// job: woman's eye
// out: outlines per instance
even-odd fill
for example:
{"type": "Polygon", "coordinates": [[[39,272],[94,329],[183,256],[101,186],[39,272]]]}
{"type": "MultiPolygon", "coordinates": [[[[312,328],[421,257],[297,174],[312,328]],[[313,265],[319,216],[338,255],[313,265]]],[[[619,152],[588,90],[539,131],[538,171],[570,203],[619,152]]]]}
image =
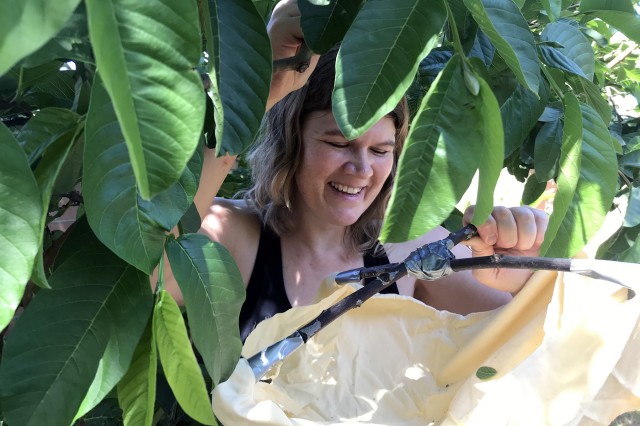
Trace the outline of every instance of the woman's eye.
{"type": "Polygon", "coordinates": [[[331,142],[327,141],[325,142],[331,146],[339,148],[344,148],[348,147],[348,143],[335,142],[331,142]]]}
{"type": "Polygon", "coordinates": [[[382,156],[389,154],[393,151],[389,150],[379,149],[372,149],[373,153],[377,155],[382,156]]]}

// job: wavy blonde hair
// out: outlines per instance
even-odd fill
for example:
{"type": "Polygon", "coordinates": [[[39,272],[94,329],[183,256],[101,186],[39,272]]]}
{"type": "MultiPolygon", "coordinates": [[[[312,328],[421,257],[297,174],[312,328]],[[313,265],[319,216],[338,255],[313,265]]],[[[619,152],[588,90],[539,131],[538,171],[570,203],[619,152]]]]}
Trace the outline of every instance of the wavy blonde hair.
{"type": "MultiPolygon", "coordinates": [[[[316,111],[331,111],[331,97],[335,76],[335,61],[338,49],[336,47],[320,58],[315,70],[304,87],[288,95],[271,108],[265,116],[260,136],[249,153],[248,160],[253,172],[252,179],[252,186],[244,195],[245,200],[260,216],[263,222],[274,230],[278,235],[294,229],[291,214],[291,200],[296,189],[294,177],[300,165],[302,157],[302,124],[307,114],[316,111]]],[[[347,228],[345,244],[351,249],[363,252],[375,248],[385,210],[390,197],[398,159],[408,132],[408,123],[409,113],[405,98],[387,115],[393,119],[396,128],[394,158],[394,164],[390,175],[383,185],[380,193],[371,205],[355,223],[347,228]]]]}

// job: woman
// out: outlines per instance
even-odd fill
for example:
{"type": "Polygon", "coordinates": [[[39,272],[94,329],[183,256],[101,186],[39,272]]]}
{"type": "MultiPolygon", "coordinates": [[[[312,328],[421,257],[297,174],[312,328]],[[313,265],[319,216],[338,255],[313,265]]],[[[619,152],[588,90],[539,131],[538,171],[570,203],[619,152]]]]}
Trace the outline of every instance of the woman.
{"type": "MultiPolygon", "coordinates": [[[[419,246],[447,236],[449,232],[442,228],[434,229],[418,239],[404,243],[379,245],[376,239],[392,185],[395,166],[407,132],[408,115],[404,101],[360,137],[349,142],[341,134],[331,112],[331,98],[335,52],[320,59],[313,57],[309,69],[304,73],[285,71],[275,74],[272,79],[265,135],[253,150],[250,159],[254,174],[254,183],[243,200],[216,199],[209,205],[233,161],[231,157],[216,159],[211,151],[207,153],[200,187],[195,201],[203,220],[201,232],[224,245],[236,260],[247,290],[247,298],[241,316],[241,327],[243,340],[259,321],[293,306],[310,304],[322,280],[331,273],[376,264],[402,261],[419,246]]],[[[435,308],[464,314],[492,309],[508,302],[512,292],[518,291],[530,274],[526,271],[485,270],[456,273],[435,282],[424,282],[408,276],[398,281],[395,290],[402,294],[415,296],[435,308]]],[[[519,255],[537,255],[546,229],[547,219],[545,213],[525,207],[513,209],[496,208],[487,222],[478,227],[480,237],[467,242],[474,255],[482,256],[500,252],[519,255]]],[[[274,59],[294,56],[302,41],[296,0],[283,0],[275,7],[269,27],[274,59]]],[[[453,249],[457,257],[467,257],[471,254],[465,245],[453,249]]],[[[177,286],[167,286],[178,300],[177,286]]],[[[472,215],[472,207],[465,214],[465,222],[469,221],[472,215]]]]}

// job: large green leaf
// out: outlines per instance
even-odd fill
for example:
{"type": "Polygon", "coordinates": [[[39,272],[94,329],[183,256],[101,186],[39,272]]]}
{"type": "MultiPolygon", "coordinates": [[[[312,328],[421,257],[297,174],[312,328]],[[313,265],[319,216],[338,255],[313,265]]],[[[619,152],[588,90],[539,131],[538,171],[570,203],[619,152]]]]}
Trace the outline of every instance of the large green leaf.
{"type": "MultiPolygon", "coordinates": [[[[522,142],[526,139],[545,109],[545,102],[540,94],[540,99],[534,94],[522,85],[518,84],[516,88],[509,98],[503,103],[500,109],[504,131],[504,144],[505,148],[504,153],[505,159],[521,146],[522,142]]],[[[539,87],[546,92],[546,87],[544,83],[539,87]]]]}
{"type": "Polygon", "coordinates": [[[495,46],[499,54],[517,77],[519,82],[537,95],[540,82],[539,64],[533,36],[526,20],[515,3],[511,0],[463,0],[482,30],[489,38],[495,46]]]}
{"type": "Polygon", "coordinates": [[[633,3],[629,0],[584,0],[580,2],[580,12],[585,13],[589,13],[614,27],[626,35],[630,39],[640,44],[640,18],[634,8],[633,3]]]}
{"type": "MultiPolygon", "coordinates": [[[[546,26],[540,36],[540,40],[548,42],[554,42],[559,44],[563,47],[556,48],[558,53],[579,67],[585,77],[592,80],[595,69],[595,59],[593,49],[590,42],[580,29],[575,26],[565,22],[555,22],[546,26]]],[[[549,47],[555,51],[555,48],[549,47]]]]}
{"type": "Polygon", "coordinates": [[[483,135],[481,106],[482,99],[471,94],[465,86],[461,58],[456,55],[449,61],[424,98],[414,120],[399,162],[394,188],[381,233],[381,240],[393,242],[405,241],[419,236],[443,222],[449,215],[468,187],[478,166],[483,150],[483,137],[470,139],[470,135],[483,135]]]}
{"type": "Polygon", "coordinates": [[[120,309],[112,312],[112,328],[110,337],[93,381],[77,413],[76,418],[83,416],[97,405],[112,391],[128,370],[133,358],[135,350],[149,320],[152,307],[151,290],[148,279],[145,277],[134,305],[129,305],[127,309],[120,309]],[[130,308],[135,305],[134,309],[130,308]]]}
{"type": "Polygon", "coordinates": [[[489,85],[483,79],[479,79],[481,104],[480,109],[480,142],[481,146],[479,168],[479,175],[477,199],[472,222],[477,225],[484,223],[493,209],[494,191],[503,166],[503,158],[498,154],[504,152],[504,133],[498,103],[489,85]]]}
{"type": "Polygon", "coordinates": [[[326,4],[322,4],[309,0],[300,0],[298,4],[301,14],[301,23],[304,35],[305,42],[312,51],[319,54],[326,53],[328,50],[341,41],[355,18],[359,10],[366,0],[330,0],[326,4]]]}
{"type": "Polygon", "coordinates": [[[3,12],[0,16],[0,75],[4,74],[17,62],[42,46],[63,27],[81,0],[63,0],[52,2],[45,0],[24,0],[22,1],[3,2],[3,12]]]}
{"type": "Polygon", "coordinates": [[[0,281],[2,288],[0,292],[0,331],[10,322],[23,294],[41,244],[41,221],[43,209],[42,201],[35,178],[31,171],[25,154],[8,128],[0,122],[0,145],[4,151],[0,158],[0,253],[0,281]]]}
{"type": "Polygon", "coordinates": [[[333,113],[342,132],[348,139],[354,139],[361,135],[396,106],[413,81],[420,62],[437,43],[446,17],[446,11],[440,0],[436,1],[395,0],[391,2],[384,0],[369,0],[365,4],[345,36],[337,58],[335,85],[333,95],[333,113]],[[372,31],[372,28],[384,28],[384,31],[372,31]]]}
{"type": "Polygon", "coordinates": [[[200,353],[214,385],[227,379],[235,367],[240,356],[242,345],[240,338],[238,321],[241,307],[245,297],[244,285],[239,270],[229,252],[221,245],[200,234],[182,235],[178,240],[169,240],[167,252],[173,273],[184,296],[193,342],[200,353]]]}
{"type": "Polygon", "coordinates": [[[83,180],[83,192],[87,217],[94,231],[103,243],[121,257],[138,268],[150,274],[162,255],[165,233],[173,228],[190,205],[195,194],[201,163],[200,151],[196,151],[187,169],[185,169],[179,182],[150,201],[143,200],[137,190],[126,145],[109,98],[100,81],[96,75],[92,93],[92,100],[86,123],[83,180]]]}
{"type": "Polygon", "coordinates": [[[153,329],[152,320],[150,319],[134,353],[132,361],[127,372],[117,386],[117,392],[119,404],[123,412],[122,418],[125,426],[151,426],[153,421],[156,390],[157,352],[153,329]]]}
{"type": "Polygon", "coordinates": [[[559,172],[556,180],[558,189],[554,197],[553,211],[545,234],[545,238],[540,250],[540,255],[550,256],[549,251],[559,251],[558,246],[568,247],[568,240],[559,241],[557,237],[569,234],[571,226],[566,219],[574,196],[576,192],[580,176],[582,141],[583,128],[582,123],[582,115],[579,102],[573,93],[567,93],[563,99],[564,113],[563,137],[559,165],[559,172]]]}
{"type": "Polygon", "coordinates": [[[39,161],[34,173],[40,190],[43,208],[40,224],[39,255],[36,260],[36,264],[33,273],[32,280],[42,287],[48,288],[49,286],[44,269],[42,251],[43,240],[48,211],[49,206],[53,189],[59,174],[76,142],[77,136],[82,127],[69,130],[52,143],[45,151],[41,161],[39,161]]]}
{"type": "Polygon", "coordinates": [[[560,156],[563,138],[563,126],[562,121],[558,119],[545,123],[540,129],[535,140],[534,156],[535,162],[536,177],[539,182],[546,182],[551,179],[554,179],[557,171],[558,160],[560,156]]]}
{"type": "Polygon", "coordinates": [[[199,422],[208,425],[216,425],[210,401],[202,374],[195,358],[179,308],[174,299],[163,289],[159,294],[154,310],[153,319],[153,332],[156,339],[159,357],[167,380],[179,404],[188,415],[199,422]]]}
{"type": "Polygon", "coordinates": [[[21,316],[6,343],[0,368],[0,394],[4,416],[9,424],[19,425],[70,424],[92,381],[112,330],[131,323],[129,317],[145,316],[144,307],[149,298],[149,280],[144,274],[121,260],[95,239],[88,226],[76,226],[70,239],[82,239],[83,249],[67,259],[49,279],[54,290],[41,290],[21,316]]]}
{"type": "Polygon", "coordinates": [[[110,97],[124,135],[132,166],[141,197],[148,200],[176,183],[198,143],[203,123],[205,105],[200,78],[194,69],[201,55],[201,42],[197,5],[194,0],[180,1],[160,0],[151,2],[132,0],[86,0],[90,35],[98,68],[110,97]]]}
{"type": "MultiPolygon", "coordinates": [[[[579,104],[580,115],[565,110],[564,128],[581,128],[581,149],[580,160],[574,163],[580,165],[574,192],[563,214],[568,197],[562,197],[564,202],[559,209],[562,222],[556,225],[558,218],[554,218],[556,211],[556,202],[554,199],[554,210],[549,226],[553,224],[559,228],[551,235],[552,241],[546,238],[542,250],[545,255],[552,257],[570,257],[575,255],[599,230],[612,203],[617,185],[617,160],[609,135],[608,129],[595,110],[585,104],[579,104]]],[[[558,179],[558,195],[566,177],[563,169],[565,164],[564,140],[561,160],[561,170],[558,179]]]]}
{"type": "Polygon", "coordinates": [[[210,60],[214,67],[211,77],[216,126],[215,135],[217,143],[216,152],[220,155],[225,153],[238,154],[252,142],[259,128],[265,109],[270,87],[272,63],[271,58],[271,47],[263,19],[251,0],[209,0],[210,25],[213,39],[210,55],[210,60]]]}

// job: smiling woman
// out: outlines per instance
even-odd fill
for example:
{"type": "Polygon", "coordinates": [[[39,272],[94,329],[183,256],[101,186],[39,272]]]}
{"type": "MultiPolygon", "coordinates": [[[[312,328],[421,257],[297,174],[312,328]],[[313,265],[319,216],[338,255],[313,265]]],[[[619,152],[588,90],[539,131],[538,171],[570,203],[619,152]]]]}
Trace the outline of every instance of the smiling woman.
{"type": "MultiPolygon", "coordinates": [[[[211,152],[205,153],[204,169],[195,203],[204,218],[200,232],[227,248],[237,264],[246,288],[246,297],[240,316],[241,335],[243,340],[262,320],[295,306],[308,305],[314,300],[324,279],[335,272],[402,261],[417,247],[448,236],[448,230],[438,227],[410,242],[380,245],[378,238],[387,205],[393,189],[395,172],[408,131],[408,112],[406,100],[402,100],[355,139],[346,138],[339,129],[332,111],[332,97],[339,48],[335,47],[321,57],[313,56],[309,68],[302,73],[289,70],[275,72],[272,78],[267,112],[261,135],[248,157],[253,171],[252,185],[241,200],[216,199],[210,204],[230,162],[230,157],[218,158],[211,152]]],[[[459,272],[434,282],[422,281],[407,275],[386,291],[416,297],[437,309],[463,314],[493,309],[511,300],[510,292],[518,291],[530,275],[527,271],[484,270],[459,272]]],[[[537,255],[547,223],[546,214],[526,207],[497,208],[487,222],[478,226],[479,236],[467,242],[478,256],[490,255],[497,251],[506,254],[537,255]]],[[[275,60],[294,56],[303,44],[296,1],[282,0],[274,10],[269,27],[275,60]]],[[[164,282],[175,298],[182,299],[169,270],[164,282]]],[[[453,250],[458,257],[467,257],[470,253],[464,246],[453,250]]],[[[472,211],[471,207],[466,217],[470,221],[472,211]]]]}

